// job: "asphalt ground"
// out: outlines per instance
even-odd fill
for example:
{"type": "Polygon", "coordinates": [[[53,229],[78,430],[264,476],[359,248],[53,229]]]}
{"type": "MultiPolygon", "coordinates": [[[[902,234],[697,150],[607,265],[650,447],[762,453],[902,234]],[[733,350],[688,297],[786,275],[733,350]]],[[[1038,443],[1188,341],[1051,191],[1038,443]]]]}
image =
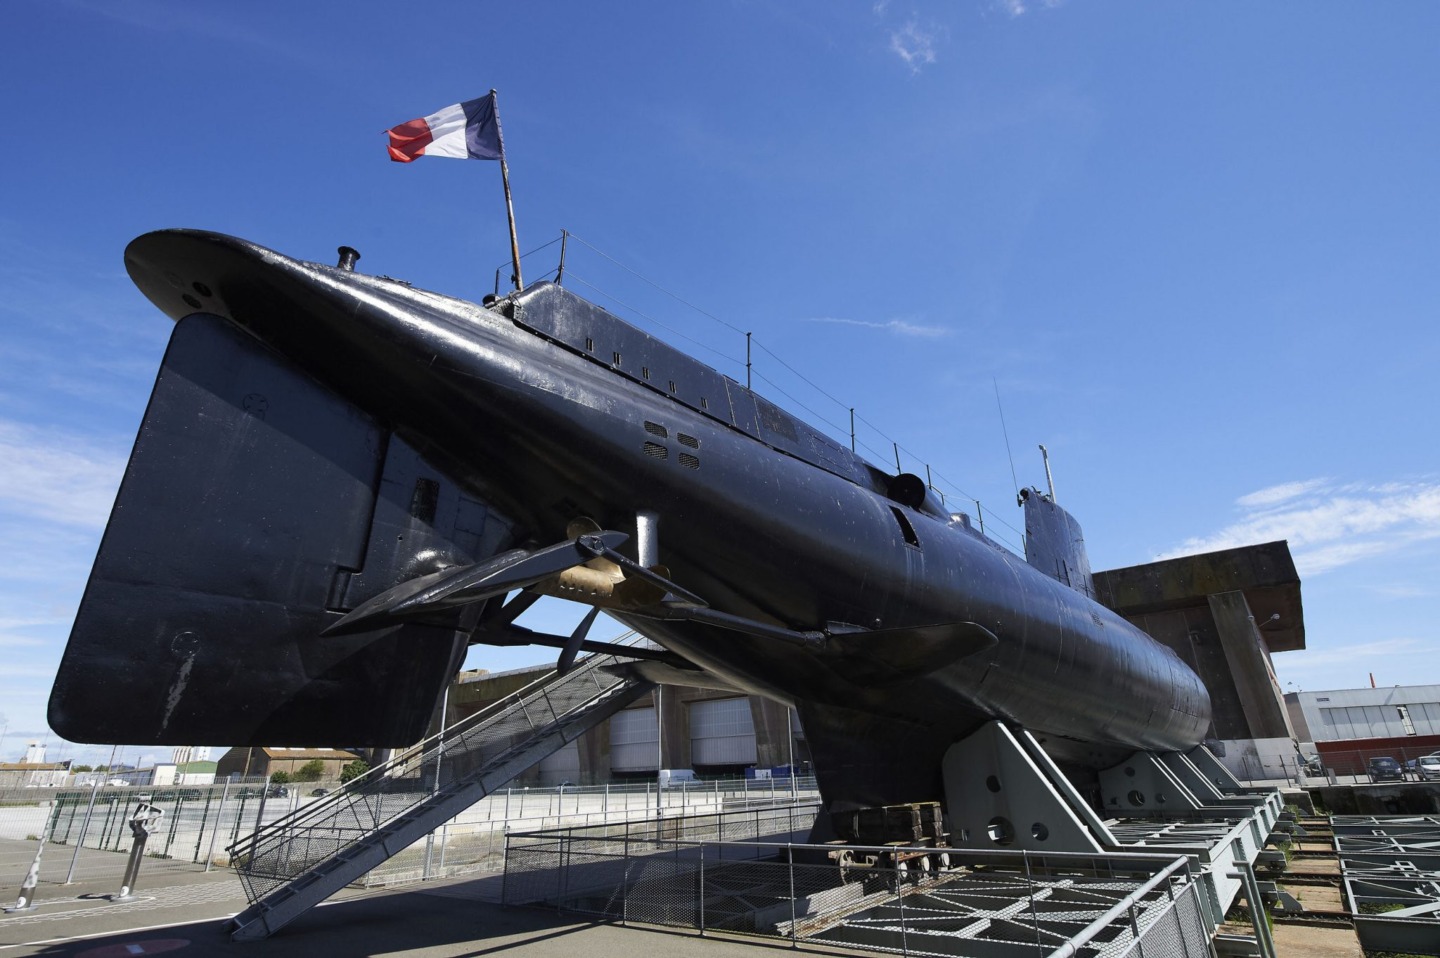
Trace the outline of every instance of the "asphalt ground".
{"type": "MultiPolygon", "coordinates": [[[[212,955],[317,958],[324,956],[413,956],[417,958],[454,958],[509,953],[526,958],[635,958],[646,953],[703,958],[756,958],[791,950],[786,942],[695,934],[654,927],[595,923],[543,910],[500,907],[501,875],[443,880],[389,890],[347,889],[261,942],[231,942],[224,922],[248,905],[239,879],[227,870],[156,873],[149,881],[143,864],[132,902],[111,902],[123,873],[124,856],[82,850],[116,871],[113,877],[85,878],[67,886],[51,879],[38,884],[34,910],[0,915],[0,958],[16,956],[108,958],[172,953],[177,958],[212,955]]],[[[23,872],[11,888],[0,888],[0,903],[14,906],[23,872]]],[[[858,955],[845,949],[804,946],[799,950],[815,954],[858,955]]],[[[0,857],[17,857],[19,850],[0,842],[0,857]]],[[[81,874],[92,875],[96,869],[88,866],[81,874]]]]}

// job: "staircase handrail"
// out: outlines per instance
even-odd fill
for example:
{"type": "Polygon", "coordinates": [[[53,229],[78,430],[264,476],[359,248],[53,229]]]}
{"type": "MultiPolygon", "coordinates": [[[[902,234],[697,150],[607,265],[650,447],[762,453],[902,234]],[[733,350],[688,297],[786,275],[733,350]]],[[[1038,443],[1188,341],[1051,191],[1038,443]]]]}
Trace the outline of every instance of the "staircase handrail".
{"type": "MultiPolygon", "coordinates": [[[[270,823],[263,823],[253,831],[226,847],[233,859],[243,853],[256,853],[263,842],[277,833],[285,832],[316,818],[361,794],[370,786],[389,777],[391,772],[426,754],[442,740],[466,733],[484,724],[518,704],[533,699],[557,678],[556,670],[550,669],[522,688],[506,695],[477,712],[439,731],[344,784],[317,801],[309,803],[270,823]]],[[[575,675],[594,670],[616,653],[592,653],[577,662],[567,675],[575,675]]],[[[649,640],[632,629],[610,641],[615,646],[634,646],[649,640]]]]}

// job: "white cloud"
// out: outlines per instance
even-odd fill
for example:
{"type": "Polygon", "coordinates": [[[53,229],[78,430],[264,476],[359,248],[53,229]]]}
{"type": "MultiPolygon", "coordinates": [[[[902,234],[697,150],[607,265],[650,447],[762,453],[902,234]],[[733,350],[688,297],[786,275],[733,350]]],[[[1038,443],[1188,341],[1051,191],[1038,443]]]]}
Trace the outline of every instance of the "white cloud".
{"type": "Polygon", "coordinates": [[[1435,590],[1430,587],[1401,583],[1391,583],[1385,585],[1371,586],[1370,590],[1383,597],[1393,599],[1400,599],[1428,598],[1435,595],[1435,590]]]}
{"type": "Polygon", "coordinates": [[[98,528],[105,524],[127,459],[86,439],[37,429],[11,421],[0,420],[0,511],[71,525],[98,528]]]}
{"type": "MultiPolygon", "coordinates": [[[[1026,14],[1035,6],[1027,0],[995,0],[994,7],[998,9],[1003,13],[1013,18],[1017,18],[1026,14]]],[[[1040,0],[1039,6],[1045,9],[1055,9],[1064,4],[1067,0],[1040,0]]]]}
{"type": "Polygon", "coordinates": [[[899,319],[894,319],[882,322],[833,317],[814,317],[806,320],[810,322],[846,325],[889,331],[905,336],[924,338],[937,338],[949,335],[950,330],[944,327],[913,324],[899,319]]]}
{"type": "Polygon", "coordinates": [[[1313,479],[1276,485],[1239,497],[1236,504],[1243,510],[1241,518],[1211,535],[1189,539],[1161,557],[1167,558],[1208,552],[1275,540],[1288,540],[1298,570],[1303,574],[1318,574],[1414,544],[1440,538],[1440,485],[1432,481],[1390,482],[1378,484],[1338,484],[1329,480],[1313,479]]]}
{"type": "MultiPolygon", "coordinates": [[[[48,682],[54,678],[55,672],[54,667],[42,666],[16,665],[0,661],[0,678],[36,678],[43,679],[48,682]]],[[[31,690],[37,695],[49,693],[37,686],[31,690]]]]}
{"type": "Polygon", "coordinates": [[[1302,656],[1286,659],[1284,665],[1287,674],[1319,671],[1339,665],[1354,665],[1368,671],[1367,664],[1397,657],[1424,656],[1427,660],[1439,650],[1435,644],[1409,637],[1378,640],[1320,649],[1307,648],[1302,656]]]}
{"type": "Polygon", "coordinates": [[[945,32],[943,28],[931,26],[923,26],[916,20],[912,19],[897,30],[892,30],[890,34],[890,48],[913,72],[918,73],[921,68],[936,63],[936,44],[945,38],[945,32]]]}
{"type": "Polygon", "coordinates": [[[1264,507],[1277,504],[1312,491],[1324,485],[1326,481],[1324,478],[1284,483],[1265,488],[1241,497],[1235,501],[1242,507],[1264,507]]]}

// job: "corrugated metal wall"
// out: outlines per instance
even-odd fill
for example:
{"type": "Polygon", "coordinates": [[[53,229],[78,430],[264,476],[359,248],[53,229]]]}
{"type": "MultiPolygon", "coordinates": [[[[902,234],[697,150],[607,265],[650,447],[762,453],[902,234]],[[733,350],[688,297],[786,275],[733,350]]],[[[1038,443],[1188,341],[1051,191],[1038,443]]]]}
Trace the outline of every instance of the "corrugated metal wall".
{"type": "Polygon", "coordinates": [[[567,744],[557,751],[541,760],[539,764],[539,780],[542,785],[557,785],[563,782],[574,784],[580,784],[580,757],[578,741],[567,744]]]}
{"type": "Polygon", "coordinates": [[[1372,705],[1329,708],[1321,706],[1320,711],[1326,740],[1440,734],[1440,703],[1413,703],[1408,704],[1378,706],[1372,705]]]}
{"type": "Polygon", "coordinates": [[[654,707],[622,710],[609,720],[611,763],[612,770],[619,772],[654,770],[658,768],[657,744],[658,738],[656,711],[654,707]]]}
{"type": "Polygon", "coordinates": [[[754,765],[757,761],[756,737],[749,698],[727,698],[692,702],[689,706],[689,716],[691,736],[692,762],[695,766],[718,765],[754,765]]]}

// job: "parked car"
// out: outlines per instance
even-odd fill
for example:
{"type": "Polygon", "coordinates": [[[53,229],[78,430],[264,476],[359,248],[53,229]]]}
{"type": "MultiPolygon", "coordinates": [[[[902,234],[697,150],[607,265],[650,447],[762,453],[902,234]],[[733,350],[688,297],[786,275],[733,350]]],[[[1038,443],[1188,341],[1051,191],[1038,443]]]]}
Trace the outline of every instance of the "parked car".
{"type": "Polygon", "coordinates": [[[266,795],[271,798],[286,797],[289,793],[287,788],[281,784],[272,784],[267,788],[266,795]]]}
{"type": "Polygon", "coordinates": [[[1403,781],[1405,777],[1404,769],[1394,757],[1371,757],[1368,762],[1368,772],[1371,782],[1392,781],[1403,781]]]}
{"type": "Polygon", "coordinates": [[[316,797],[322,797],[330,793],[330,789],[323,787],[317,787],[310,792],[311,796],[316,797]]]}
{"type": "Polygon", "coordinates": [[[1421,757],[1417,761],[1416,773],[1421,780],[1427,781],[1440,779],[1440,754],[1433,754],[1421,757]]]}

